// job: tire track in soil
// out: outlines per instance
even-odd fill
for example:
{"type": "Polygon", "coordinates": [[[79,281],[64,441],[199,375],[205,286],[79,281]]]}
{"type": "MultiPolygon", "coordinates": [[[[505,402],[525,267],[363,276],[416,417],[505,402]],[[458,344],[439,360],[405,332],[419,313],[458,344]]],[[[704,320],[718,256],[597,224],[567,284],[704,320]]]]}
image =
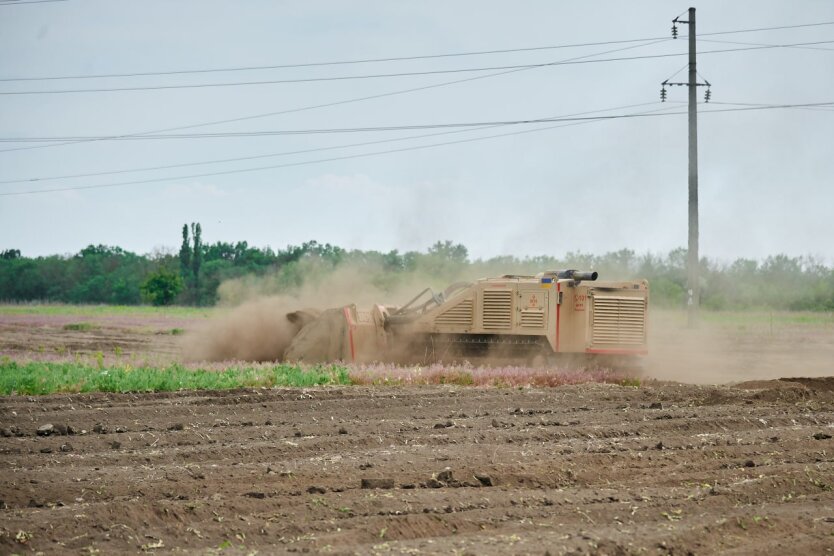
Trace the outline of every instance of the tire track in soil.
{"type": "Polygon", "coordinates": [[[101,394],[7,397],[0,404],[0,460],[0,552],[163,552],[286,553],[290,552],[371,553],[563,553],[612,554],[712,552],[777,554],[786,552],[823,553],[834,544],[834,440],[834,395],[831,378],[796,382],[762,381],[744,388],[652,383],[640,388],[593,384],[546,389],[484,389],[451,387],[282,389],[154,394],[101,394]],[[37,436],[37,427],[46,424],[67,425],[84,434],[37,436]],[[361,479],[390,479],[394,488],[362,489],[361,479]]]}

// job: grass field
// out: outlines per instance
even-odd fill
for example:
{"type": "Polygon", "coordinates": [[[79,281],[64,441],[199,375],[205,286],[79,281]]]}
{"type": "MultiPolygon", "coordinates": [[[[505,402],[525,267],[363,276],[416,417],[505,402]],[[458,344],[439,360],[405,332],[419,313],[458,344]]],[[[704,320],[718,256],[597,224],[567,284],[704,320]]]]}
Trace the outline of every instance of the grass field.
{"type": "Polygon", "coordinates": [[[129,365],[110,367],[91,366],[83,363],[65,362],[26,362],[20,363],[4,358],[0,363],[0,394],[40,395],[58,393],[111,392],[165,392],[181,390],[213,390],[256,387],[304,387],[328,385],[346,385],[351,383],[345,367],[336,365],[304,368],[292,365],[231,366],[223,370],[203,369],[191,369],[176,364],[166,367],[144,367],[134,368],[129,365]]]}
{"type": "Polygon", "coordinates": [[[133,306],[107,305],[79,305],[57,304],[0,304],[0,315],[58,315],[90,317],[144,316],[142,315],[165,316],[179,318],[208,318],[218,310],[212,307],[189,307],[179,306],[159,307],[143,305],[133,306]]]}
{"type": "MultiPolygon", "coordinates": [[[[57,315],[86,317],[155,316],[201,319],[209,318],[225,309],[216,307],[197,307],[177,306],[159,307],[143,305],[134,306],[46,304],[0,304],[0,315],[57,315]]],[[[729,311],[701,310],[700,317],[704,324],[722,326],[736,326],[787,325],[802,324],[828,326],[834,327],[834,312],[828,311],[813,312],[809,311],[769,311],[765,310],[729,311]]],[[[660,308],[652,308],[652,314],[662,315],[673,322],[683,324],[686,320],[686,312],[660,308]]]]}
{"type": "MultiPolygon", "coordinates": [[[[383,385],[418,385],[447,384],[508,387],[517,386],[554,386],[587,382],[618,382],[612,373],[591,373],[573,368],[482,367],[438,365],[403,367],[392,365],[344,365],[343,372],[318,368],[230,361],[184,363],[183,346],[212,316],[221,315],[224,309],[214,308],[37,304],[33,305],[0,305],[0,393],[39,394],[56,392],[125,391],[139,392],[190,389],[221,389],[255,386],[303,386],[333,384],[383,385]]],[[[788,376],[826,376],[834,374],[834,313],[749,311],[701,311],[701,322],[695,330],[687,329],[684,311],[654,310],[650,312],[650,353],[645,362],[646,378],[702,383],[717,383],[788,376]]]]}
{"type": "MultiPolygon", "coordinates": [[[[784,311],[701,311],[701,318],[705,323],[723,326],[769,326],[772,322],[773,326],[791,325],[806,325],[834,327],[834,312],[784,311]]],[[[685,317],[682,312],[678,315],[682,323],[685,317]]]]}

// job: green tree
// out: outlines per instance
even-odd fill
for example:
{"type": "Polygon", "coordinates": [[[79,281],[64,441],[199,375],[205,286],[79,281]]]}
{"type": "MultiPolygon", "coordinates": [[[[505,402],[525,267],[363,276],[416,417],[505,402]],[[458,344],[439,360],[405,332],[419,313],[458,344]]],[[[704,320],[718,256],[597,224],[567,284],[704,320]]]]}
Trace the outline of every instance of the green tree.
{"type": "Polygon", "coordinates": [[[463,244],[453,244],[452,241],[447,240],[442,242],[438,241],[428,249],[428,255],[436,257],[441,260],[452,263],[463,264],[468,262],[468,250],[463,244]]]}
{"type": "Polygon", "coordinates": [[[203,254],[203,249],[201,237],[201,226],[199,222],[191,224],[193,248],[191,261],[192,265],[193,279],[193,291],[195,304],[200,305],[201,294],[200,289],[200,269],[202,264],[203,254]]]}
{"type": "Polygon", "coordinates": [[[188,224],[184,224],[182,230],[182,242],[179,254],[179,259],[182,279],[188,283],[191,271],[191,249],[189,235],[188,224]]]}
{"type": "Polygon", "coordinates": [[[157,271],[149,275],[141,287],[142,295],[155,306],[170,305],[183,288],[183,281],[180,275],[165,268],[162,268],[157,271]]]}

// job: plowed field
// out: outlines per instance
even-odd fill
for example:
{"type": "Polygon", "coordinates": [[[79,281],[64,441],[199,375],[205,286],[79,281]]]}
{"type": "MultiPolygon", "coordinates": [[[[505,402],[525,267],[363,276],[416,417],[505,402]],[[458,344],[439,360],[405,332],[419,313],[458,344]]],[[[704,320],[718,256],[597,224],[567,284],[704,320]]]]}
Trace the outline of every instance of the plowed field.
{"type": "Polygon", "coordinates": [[[0,485],[3,501],[0,552],[116,553],[150,551],[249,553],[256,552],[543,554],[713,553],[820,554],[834,545],[834,380],[760,382],[731,388],[657,384],[640,388],[590,384],[552,389],[400,388],[336,388],[305,390],[258,390],[137,395],[59,395],[35,398],[13,397],[0,401],[3,430],[0,485]],[[51,423],[53,434],[39,437],[37,428],[51,423]]]}
{"type": "MultiPolygon", "coordinates": [[[[235,390],[144,394],[68,394],[0,397],[0,553],[144,553],[522,554],[822,554],[834,546],[834,378],[795,378],[805,371],[822,376],[831,365],[832,329],[827,325],[813,330],[798,326],[790,333],[810,346],[807,366],[767,355],[779,337],[768,330],[745,333],[744,363],[733,364],[744,382],[718,386],[645,381],[638,387],[591,383],[553,388],[484,388],[452,386],[235,390]]],[[[12,359],[85,357],[102,350],[104,361],[173,361],[178,356],[174,328],[191,329],[196,320],[94,317],[90,330],[65,325],[82,319],[34,316],[7,317],[0,325],[0,354],[12,359]]],[[[668,348],[662,368],[676,366],[668,348]]]]}

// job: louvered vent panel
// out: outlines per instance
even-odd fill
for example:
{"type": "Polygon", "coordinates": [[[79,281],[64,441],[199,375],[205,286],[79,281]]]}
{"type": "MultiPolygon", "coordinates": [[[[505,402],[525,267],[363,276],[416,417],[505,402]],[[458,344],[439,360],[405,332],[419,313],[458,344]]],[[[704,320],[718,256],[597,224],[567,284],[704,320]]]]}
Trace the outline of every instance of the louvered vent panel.
{"type": "Polygon", "coordinates": [[[545,321],[545,315],[543,310],[522,310],[520,323],[523,328],[540,328],[544,327],[545,321]]]}
{"type": "Polygon", "coordinates": [[[439,315],[435,320],[435,325],[460,326],[471,326],[473,322],[473,299],[466,299],[439,315]]]}
{"type": "Polygon", "coordinates": [[[495,330],[500,329],[508,329],[512,327],[512,291],[508,290],[484,290],[483,295],[483,328],[495,330]]]}
{"type": "Polygon", "coordinates": [[[645,343],[645,332],[646,300],[641,298],[604,296],[594,296],[593,301],[593,326],[592,343],[596,345],[607,345],[630,346],[641,345],[645,343]]]}

